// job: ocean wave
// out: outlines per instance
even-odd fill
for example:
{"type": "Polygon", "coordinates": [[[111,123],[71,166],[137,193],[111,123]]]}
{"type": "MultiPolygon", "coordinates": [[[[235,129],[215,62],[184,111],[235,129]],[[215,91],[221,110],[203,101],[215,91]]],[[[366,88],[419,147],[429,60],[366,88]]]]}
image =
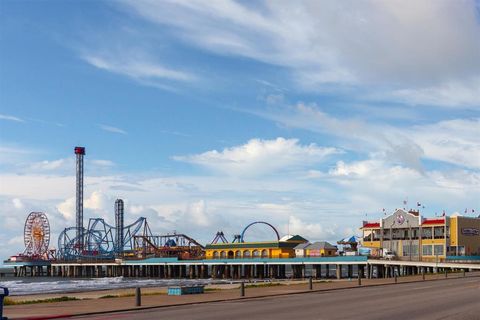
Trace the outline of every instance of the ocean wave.
{"type": "Polygon", "coordinates": [[[146,287],[163,287],[179,285],[188,285],[220,283],[228,283],[231,281],[222,280],[202,279],[143,279],[133,278],[114,277],[110,278],[97,278],[79,279],[51,278],[47,279],[43,278],[27,278],[7,280],[3,278],[0,282],[0,286],[6,287],[10,290],[10,295],[24,295],[46,293],[57,293],[82,292],[96,290],[102,290],[123,288],[146,287]]]}

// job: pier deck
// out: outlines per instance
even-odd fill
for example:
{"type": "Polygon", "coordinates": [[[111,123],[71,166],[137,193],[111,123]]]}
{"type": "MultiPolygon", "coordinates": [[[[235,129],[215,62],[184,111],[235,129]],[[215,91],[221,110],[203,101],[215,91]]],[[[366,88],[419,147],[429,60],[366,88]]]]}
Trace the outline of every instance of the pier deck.
{"type": "Polygon", "coordinates": [[[292,278],[299,279],[308,277],[319,278],[350,278],[359,276],[363,278],[400,276],[440,272],[480,270],[480,262],[471,263],[463,261],[451,262],[446,261],[438,262],[369,259],[365,256],[341,256],[339,257],[299,258],[283,259],[220,259],[198,260],[179,260],[175,258],[152,258],[140,260],[92,261],[59,261],[31,263],[18,262],[8,264],[14,268],[16,276],[44,276],[67,277],[115,277],[120,276],[127,277],[172,278],[212,278],[217,279],[268,278],[279,279],[292,278]]]}

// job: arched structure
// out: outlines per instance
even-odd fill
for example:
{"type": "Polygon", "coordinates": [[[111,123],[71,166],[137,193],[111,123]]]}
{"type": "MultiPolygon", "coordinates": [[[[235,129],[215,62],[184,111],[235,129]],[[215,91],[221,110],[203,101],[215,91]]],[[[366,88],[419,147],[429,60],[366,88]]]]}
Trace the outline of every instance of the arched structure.
{"type": "Polygon", "coordinates": [[[281,240],[280,239],[280,236],[278,232],[274,226],[269,223],[262,221],[256,221],[252,223],[251,223],[245,227],[240,236],[240,242],[244,243],[244,235],[247,229],[253,225],[258,224],[264,224],[272,228],[275,233],[277,237],[277,241],[281,240]]]}

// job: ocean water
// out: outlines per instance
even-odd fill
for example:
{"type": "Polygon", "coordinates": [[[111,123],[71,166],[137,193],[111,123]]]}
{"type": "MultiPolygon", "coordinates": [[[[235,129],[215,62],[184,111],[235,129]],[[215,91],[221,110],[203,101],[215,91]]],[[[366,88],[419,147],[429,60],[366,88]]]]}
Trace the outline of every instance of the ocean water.
{"type": "Polygon", "coordinates": [[[6,287],[10,290],[10,295],[24,295],[46,293],[56,293],[83,292],[95,290],[99,290],[123,288],[146,287],[163,287],[179,285],[186,285],[230,283],[232,281],[223,280],[201,279],[141,279],[117,277],[109,278],[75,279],[63,278],[0,278],[0,287],[6,287]]]}

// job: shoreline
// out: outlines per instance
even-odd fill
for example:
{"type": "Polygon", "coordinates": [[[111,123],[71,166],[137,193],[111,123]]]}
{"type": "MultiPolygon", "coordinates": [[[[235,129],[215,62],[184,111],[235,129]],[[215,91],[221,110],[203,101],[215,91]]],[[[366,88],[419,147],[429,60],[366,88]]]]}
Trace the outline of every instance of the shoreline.
{"type": "MultiPolygon", "coordinates": [[[[141,278],[108,277],[100,278],[63,278],[39,277],[35,278],[27,277],[5,277],[0,279],[2,284],[10,289],[10,297],[18,297],[45,294],[45,293],[58,295],[77,294],[94,291],[99,291],[121,289],[132,289],[137,287],[148,288],[154,287],[165,288],[177,285],[195,285],[200,284],[205,285],[224,284],[239,283],[239,280],[207,279],[173,279],[141,278]],[[26,292],[28,285],[38,286],[34,289],[35,293],[30,293],[26,292]],[[46,285],[46,290],[39,290],[38,285],[46,285]],[[75,282],[79,282],[80,287],[75,287],[75,282]],[[20,285],[24,288],[18,288],[19,282],[24,282],[20,285]],[[89,285],[81,287],[82,282],[89,285]],[[63,282],[67,288],[61,288],[63,282]]],[[[255,280],[259,282],[266,280],[255,280]]]]}
{"type": "MultiPolygon", "coordinates": [[[[30,301],[38,301],[33,303],[51,303],[48,301],[42,302],[37,300],[45,300],[61,298],[63,297],[74,298],[81,300],[103,299],[107,298],[129,297],[134,296],[134,291],[136,287],[127,287],[123,288],[117,288],[93,290],[77,291],[76,290],[50,293],[40,293],[20,295],[12,295],[8,296],[8,300],[15,302],[30,301]]],[[[307,283],[307,280],[276,280],[272,281],[268,280],[254,280],[249,282],[245,282],[246,287],[256,287],[289,286],[303,284],[307,283]]],[[[239,289],[241,281],[235,281],[225,281],[228,283],[214,283],[205,285],[206,292],[215,291],[239,289]]],[[[142,291],[142,295],[167,295],[168,286],[140,286],[142,291]]],[[[332,280],[319,279],[318,281],[314,279],[314,283],[320,283],[331,282],[332,280]]],[[[342,282],[349,280],[341,280],[342,282]]]]}

